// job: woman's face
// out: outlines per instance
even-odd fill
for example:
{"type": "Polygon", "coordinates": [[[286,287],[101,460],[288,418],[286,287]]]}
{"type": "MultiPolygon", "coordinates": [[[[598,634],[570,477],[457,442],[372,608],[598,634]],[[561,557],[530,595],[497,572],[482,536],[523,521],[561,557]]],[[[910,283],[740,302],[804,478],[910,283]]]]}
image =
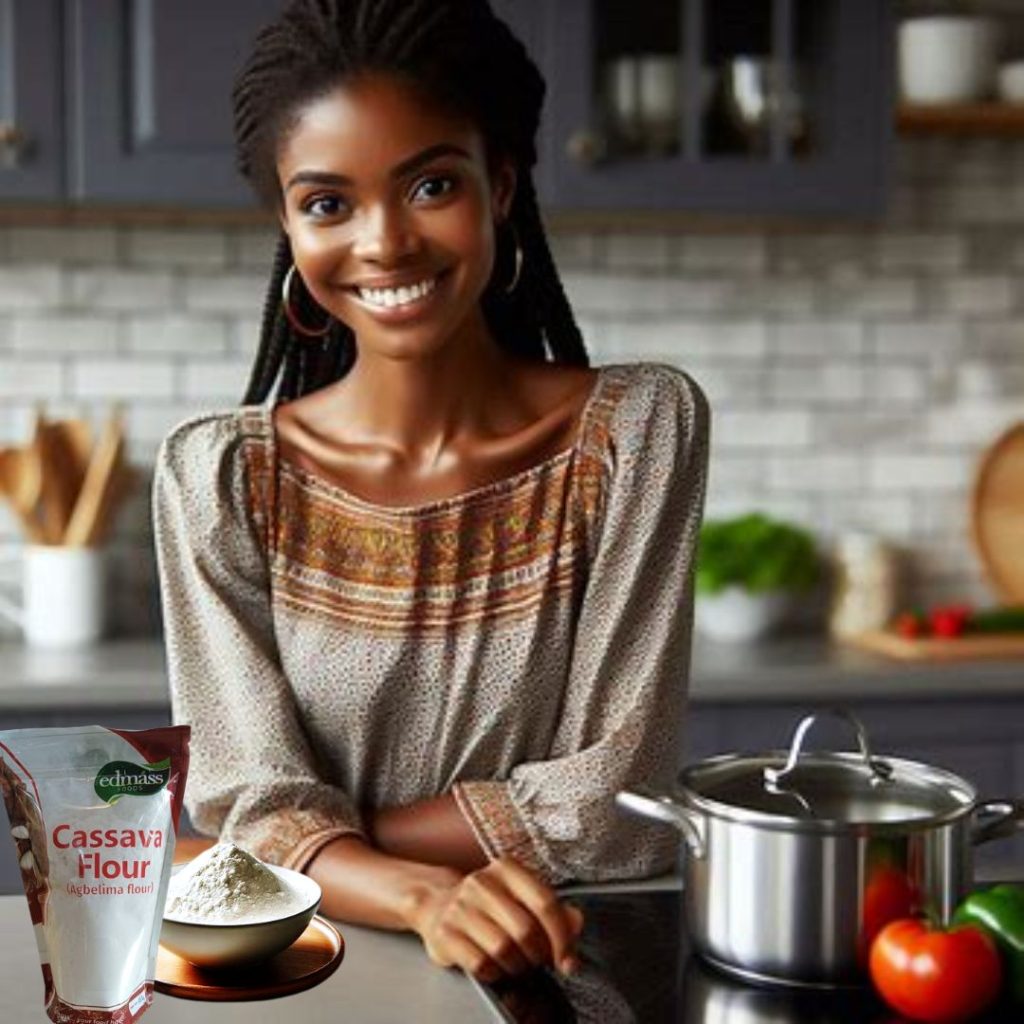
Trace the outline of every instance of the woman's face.
{"type": "Polygon", "coordinates": [[[506,218],[515,185],[515,174],[507,163],[490,179],[482,136],[472,124],[428,105],[409,85],[379,74],[340,87],[305,106],[278,154],[277,167],[283,198],[281,219],[290,240],[296,266],[313,298],[334,317],[354,330],[361,355],[373,352],[395,358],[418,358],[451,343],[478,343],[485,328],[478,301],[492,273],[494,258],[494,224],[506,218]]]}

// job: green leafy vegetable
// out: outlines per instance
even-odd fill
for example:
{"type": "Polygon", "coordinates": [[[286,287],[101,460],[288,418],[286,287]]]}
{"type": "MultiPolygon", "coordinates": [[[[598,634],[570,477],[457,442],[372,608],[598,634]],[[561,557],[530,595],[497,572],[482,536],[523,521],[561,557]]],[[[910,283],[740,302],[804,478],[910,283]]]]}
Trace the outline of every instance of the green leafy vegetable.
{"type": "Polygon", "coordinates": [[[696,572],[696,588],[699,593],[716,594],[732,584],[754,593],[778,590],[801,591],[811,588],[819,577],[819,560],[812,537],[807,531],[787,523],[772,519],[759,512],[725,520],[707,520],[700,531],[696,572]]]}

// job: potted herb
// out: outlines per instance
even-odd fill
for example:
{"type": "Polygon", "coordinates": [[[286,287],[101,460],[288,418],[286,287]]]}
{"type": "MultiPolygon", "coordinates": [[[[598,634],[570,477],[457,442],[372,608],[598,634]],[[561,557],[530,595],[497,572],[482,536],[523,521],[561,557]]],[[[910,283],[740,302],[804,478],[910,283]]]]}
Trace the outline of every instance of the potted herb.
{"type": "Polygon", "coordinates": [[[696,627],[702,633],[720,640],[752,640],[765,635],[781,622],[790,606],[793,595],[811,589],[819,577],[820,563],[813,539],[808,532],[794,525],[771,518],[761,513],[752,513],[730,519],[705,521],[700,532],[696,572],[696,627]]]}

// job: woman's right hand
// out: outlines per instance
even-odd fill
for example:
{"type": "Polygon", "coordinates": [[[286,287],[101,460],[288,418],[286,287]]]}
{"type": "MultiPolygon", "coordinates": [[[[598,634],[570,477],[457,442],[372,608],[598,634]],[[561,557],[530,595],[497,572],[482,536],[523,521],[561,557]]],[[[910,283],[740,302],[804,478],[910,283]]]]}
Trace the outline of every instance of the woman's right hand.
{"type": "Polygon", "coordinates": [[[432,961],[446,967],[459,967],[480,981],[492,982],[504,975],[516,975],[540,965],[553,966],[565,974],[576,968],[575,944],[583,925],[583,915],[577,908],[561,903],[555,891],[512,858],[501,858],[467,875],[451,886],[432,890],[420,903],[411,921],[413,929],[419,934],[432,961]]]}

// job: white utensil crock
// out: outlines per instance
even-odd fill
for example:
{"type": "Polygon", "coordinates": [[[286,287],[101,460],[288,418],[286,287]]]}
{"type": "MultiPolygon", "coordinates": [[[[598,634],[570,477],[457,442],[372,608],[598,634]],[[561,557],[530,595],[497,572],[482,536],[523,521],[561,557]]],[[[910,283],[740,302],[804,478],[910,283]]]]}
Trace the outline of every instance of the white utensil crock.
{"type": "Polygon", "coordinates": [[[4,563],[0,568],[7,570],[0,579],[7,584],[15,584],[20,574],[22,594],[20,603],[8,593],[0,591],[0,614],[20,627],[27,643],[32,647],[55,648],[83,646],[96,641],[102,636],[104,624],[104,552],[99,548],[29,545],[24,548],[21,556],[4,563]]]}
{"type": "Polygon", "coordinates": [[[900,25],[898,45],[901,88],[903,99],[912,103],[932,104],[978,100],[990,95],[995,84],[999,30],[995,19],[979,16],[937,16],[908,19],[900,25]]]}

